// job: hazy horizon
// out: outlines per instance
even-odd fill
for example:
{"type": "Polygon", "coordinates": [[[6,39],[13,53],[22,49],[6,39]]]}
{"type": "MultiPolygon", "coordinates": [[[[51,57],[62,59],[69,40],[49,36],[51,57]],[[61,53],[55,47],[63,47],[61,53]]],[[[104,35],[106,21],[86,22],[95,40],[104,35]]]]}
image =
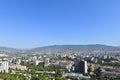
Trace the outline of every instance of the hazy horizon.
{"type": "Polygon", "coordinates": [[[0,46],[0,47],[7,48],[20,49],[29,49],[40,48],[45,47],[58,46],[83,46],[94,45],[98,45],[107,46],[116,47],[120,47],[120,46],[113,45],[101,44],[55,44],[51,45],[39,46],[28,48],[21,48],[8,46],[0,46]]]}
{"type": "Polygon", "coordinates": [[[12,0],[4,0],[0,1],[0,30],[0,46],[10,47],[23,49],[27,49],[44,46],[53,45],[75,44],[79,45],[84,44],[102,44],[114,46],[120,46],[120,36],[119,38],[120,30],[120,4],[119,6],[120,1],[118,0],[99,0],[101,1],[95,0],[82,0],[84,1],[78,0],[42,0],[44,1],[38,0],[35,1],[31,0],[18,0],[20,1],[12,0]]]}

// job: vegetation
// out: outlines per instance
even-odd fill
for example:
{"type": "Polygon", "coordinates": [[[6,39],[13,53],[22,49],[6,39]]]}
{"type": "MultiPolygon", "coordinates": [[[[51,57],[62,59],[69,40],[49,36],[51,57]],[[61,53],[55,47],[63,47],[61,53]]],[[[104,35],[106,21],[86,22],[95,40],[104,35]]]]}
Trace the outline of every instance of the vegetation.
{"type": "Polygon", "coordinates": [[[7,80],[27,80],[25,77],[25,76],[19,74],[15,74],[5,73],[0,73],[0,79],[7,80]]]}

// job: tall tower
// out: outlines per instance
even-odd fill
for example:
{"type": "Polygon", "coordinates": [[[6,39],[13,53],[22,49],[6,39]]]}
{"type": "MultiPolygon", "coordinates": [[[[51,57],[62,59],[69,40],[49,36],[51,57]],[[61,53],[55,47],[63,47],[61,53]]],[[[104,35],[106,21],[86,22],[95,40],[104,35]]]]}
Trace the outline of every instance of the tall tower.
{"type": "Polygon", "coordinates": [[[82,61],[80,60],[76,62],[75,61],[74,71],[77,73],[87,73],[88,66],[87,65],[87,61],[83,61],[82,59],[82,61]]]}
{"type": "Polygon", "coordinates": [[[85,66],[84,71],[86,73],[88,73],[88,70],[87,61],[84,61],[84,68],[85,66]]]}

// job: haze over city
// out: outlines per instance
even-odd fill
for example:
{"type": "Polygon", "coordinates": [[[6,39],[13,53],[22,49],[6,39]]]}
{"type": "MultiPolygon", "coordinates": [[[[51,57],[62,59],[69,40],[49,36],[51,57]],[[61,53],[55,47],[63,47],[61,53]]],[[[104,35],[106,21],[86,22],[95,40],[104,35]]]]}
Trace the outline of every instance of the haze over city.
{"type": "Polygon", "coordinates": [[[0,0],[0,80],[120,80],[120,36],[119,38],[120,30],[120,0],[0,0]]]}
{"type": "Polygon", "coordinates": [[[12,47],[17,48],[28,48],[26,49],[37,47],[52,45],[76,44],[105,44],[113,46],[120,46],[120,40],[119,36],[120,32],[120,22],[119,24],[120,18],[120,4],[119,6],[120,1],[118,0],[73,0],[44,0],[35,0],[37,1],[29,0],[6,0],[2,1],[0,1],[0,46],[12,47]]]}

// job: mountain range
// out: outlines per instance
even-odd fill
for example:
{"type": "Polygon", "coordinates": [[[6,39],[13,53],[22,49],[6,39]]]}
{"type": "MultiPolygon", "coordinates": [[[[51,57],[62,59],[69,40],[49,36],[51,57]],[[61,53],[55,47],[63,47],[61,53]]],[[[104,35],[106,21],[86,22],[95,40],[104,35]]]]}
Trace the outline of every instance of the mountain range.
{"type": "Polygon", "coordinates": [[[19,53],[23,54],[21,53],[32,54],[54,54],[52,53],[60,54],[58,53],[62,54],[60,53],[67,54],[73,54],[78,53],[76,54],[85,53],[120,53],[120,47],[111,46],[98,44],[94,44],[92,45],[55,45],[43,47],[39,47],[32,49],[26,50],[25,48],[24,50],[12,48],[4,47],[0,47],[0,53],[13,54],[21,54],[19,53]]]}

